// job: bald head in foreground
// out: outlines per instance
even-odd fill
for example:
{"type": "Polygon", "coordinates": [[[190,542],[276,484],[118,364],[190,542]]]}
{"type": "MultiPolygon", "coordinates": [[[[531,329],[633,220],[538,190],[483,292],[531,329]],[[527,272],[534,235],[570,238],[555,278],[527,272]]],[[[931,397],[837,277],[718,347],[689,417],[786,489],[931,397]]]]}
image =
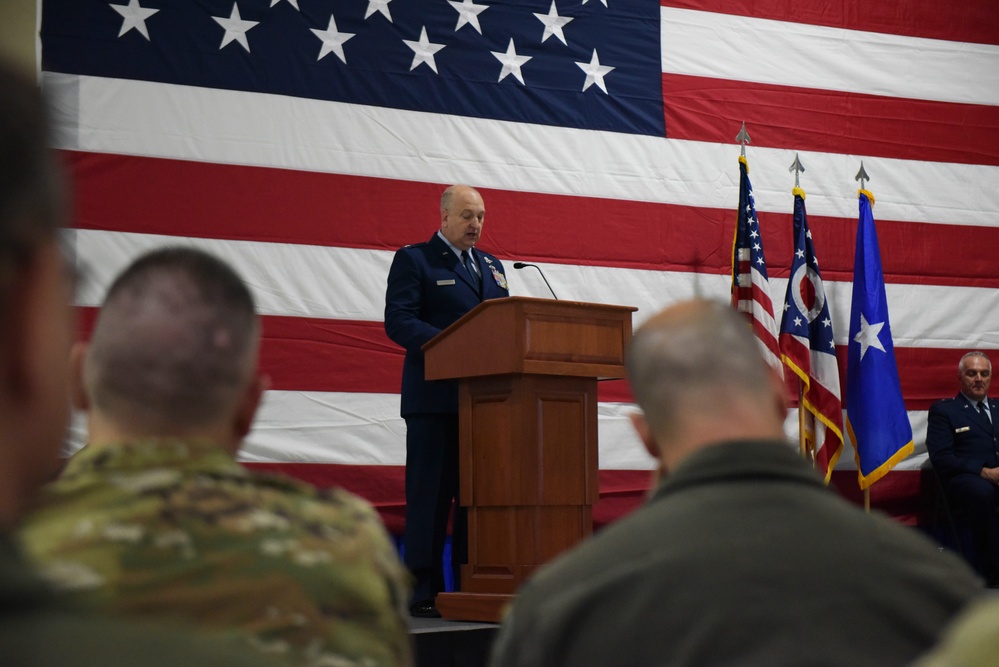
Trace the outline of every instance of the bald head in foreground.
{"type": "Polygon", "coordinates": [[[959,559],[940,551],[921,535],[882,516],[865,514],[830,491],[786,440],[782,429],[785,411],[782,387],[763,360],[744,318],[725,304],[701,300],[677,304],[652,317],[635,333],[626,365],[640,413],[632,418],[643,444],[656,460],[662,479],[645,505],[541,569],[521,590],[502,626],[492,654],[492,667],[562,665],[735,666],[906,665],[932,645],[949,618],[982,592],[981,583],[959,559]]]}
{"type": "Polygon", "coordinates": [[[369,503],[339,488],[321,491],[290,479],[247,471],[233,459],[250,429],[267,382],[256,368],[261,328],[249,290],[233,269],[216,257],[189,247],[157,249],[137,259],[110,286],[90,342],[74,348],[74,402],[88,416],[88,444],[71,458],[57,481],[49,485],[21,533],[24,543],[53,583],[78,603],[125,615],[181,619],[202,630],[240,632],[261,651],[301,665],[346,664],[399,667],[413,664],[405,612],[409,578],[379,517],[369,503]]]}

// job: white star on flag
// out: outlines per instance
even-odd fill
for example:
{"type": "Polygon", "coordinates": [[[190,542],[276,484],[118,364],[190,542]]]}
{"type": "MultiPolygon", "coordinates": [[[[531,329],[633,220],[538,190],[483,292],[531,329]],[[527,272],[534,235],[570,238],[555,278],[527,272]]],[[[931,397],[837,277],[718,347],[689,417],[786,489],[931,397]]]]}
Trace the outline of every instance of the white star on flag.
{"type": "MultiPolygon", "coordinates": [[[[289,4],[291,4],[295,9],[300,11],[300,8],[298,4],[298,0],[288,0],[289,4]]],[[[270,6],[273,7],[277,5],[281,0],[272,0],[270,6]]]]}
{"type": "Polygon", "coordinates": [[[369,0],[364,19],[368,18],[377,12],[382,14],[387,18],[389,22],[393,22],[390,11],[388,7],[389,3],[393,0],[369,0]]]}
{"type": "Polygon", "coordinates": [[[551,6],[548,14],[533,13],[545,26],[543,36],[541,40],[543,44],[547,39],[553,35],[559,39],[563,44],[568,45],[562,28],[574,19],[571,17],[562,17],[558,15],[556,7],[555,0],[552,0],[551,6]]]}
{"type": "Polygon", "coordinates": [[[521,66],[531,60],[532,56],[521,56],[516,53],[513,39],[511,38],[506,52],[490,52],[503,64],[498,81],[502,81],[508,75],[513,74],[520,83],[526,85],[526,83],[522,75],[521,66]]]}
{"type": "Polygon", "coordinates": [[[232,12],[228,18],[222,17],[211,17],[226,30],[219,48],[220,50],[231,42],[236,41],[242,45],[247,52],[250,52],[250,48],[246,34],[248,30],[256,26],[260,22],[254,21],[250,21],[241,19],[237,3],[234,1],[232,12]]]}
{"type": "Polygon", "coordinates": [[[342,62],[346,65],[346,60],[343,48],[343,44],[356,35],[352,33],[339,32],[335,23],[334,15],[331,15],[328,26],[326,30],[310,29],[323,43],[322,47],[317,60],[320,60],[331,52],[335,53],[342,62]]]}
{"type": "Polygon", "coordinates": [[[449,4],[457,11],[459,15],[455,29],[456,32],[465,25],[471,25],[481,36],[482,30],[478,20],[478,15],[490,7],[487,5],[478,5],[474,4],[473,0],[463,0],[461,3],[454,0],[448,0],[449,4]]]}
{"type": "Polygon", "coordinates": [[[140,7],[139,0],[129,0],[129,5],[109,5],[124,18],[118,37],[122,36],[134,28],[148,40],[151,39],[144,21],[159,11],[158,9],[140,7]]]}
{"type": "Polygon", "coordinates": [[[445,45],[432,43],[428,39],[425,26],[422,28],[419,41],[403,40],[406,45],[414,51],[414,57],[409,71],[411,71],[424,62],[436,73],[438,73],[434,55],[439,51],[445,47],[445,45]]]}
{"type": "Polygon", "coordinates": [[[576,62],[575,64],[586,73],[586,78],[582,90],[585,91],[595,83],[605,94],[609,94],[604,81],[604,76],[613,71],[616,67],[604,66],[600,64],[596,49],[594,48],[590,63],[584,63],[576,62]]]}
{"type": "Polygon", "coordinates": [[[868,348],[873,347],[884,352],[886,351],[879,338],[879,334],[884,325],[884,322],[869,324],[863,313],[860,314],[861,322],[860,330],[853,339],[861,345],[860,359],[862,360],[868,348]]]}
{"type": "MultiPolygon", "coordinates": [[[[608,0],[601,0],[602,4],[606,7],[608,6],[608,0]]],[[[588,0],[582,0],[582,4],[584,5],[587,4],[588,0]]]]}

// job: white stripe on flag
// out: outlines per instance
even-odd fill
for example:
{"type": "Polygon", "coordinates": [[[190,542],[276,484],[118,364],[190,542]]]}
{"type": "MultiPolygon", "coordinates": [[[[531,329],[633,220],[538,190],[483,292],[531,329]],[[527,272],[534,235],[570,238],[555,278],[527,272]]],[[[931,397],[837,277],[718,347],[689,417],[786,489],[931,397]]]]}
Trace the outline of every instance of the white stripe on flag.
{"type": "MultiPolygon", "coordinates": [[[[78,305],[94,306],[100,303],[112,277],[138,254],[154,247],[173,244],[191,245],[211,251],[232,264],[248,281],[263,314],[372,321],[383,321],[385,279],[392,252],[373,250],[164,236],[85,230],[70,232],[88,275],[78,294],[78,305]],[[351,285],[351,289],[329,289],[339,281],[351,285]],[[365,280],[356,280],[357,276],[373,276],[365,280]]],[[[999,348],[999,309],[968,309],[966,303],[990,303],[995,289],[914,284],[887,284],[886,289],[891,315],[893,339],[896,347],[966,348],[975,346],[999,348]]],[[[684,299],[703,297],[729,302],[731,277],[727,275],[658,271],[548,263],[540,263],[548,279],[563,299],[639,307],[632,320],[636,327],[661,308],[684,299]]],[[[837,346],[847,344],[852,282],[823,281],[830,306],[837,346]]],[[[510,281],[511,295],[547,297],[547,290],[540,278],[517,272],[510,281]]],[[[786,294],[787,279],[771,278],[771,294],[786,294]]]]}
{"type": "MultiPolygon", "coordinates": [[[[738,172],[733,169],[733,145],[511,123],[205,88],[46,73],[43,82],[58,106],[58,148],[445,183],[472,182],[481,187],[729,209],[738,198],[738,172]],[[295,119],[296,132],[290,136],[278,119],[295,119]],[[453,145],[463,146],[460,155],[446,148],[453,145]]],[[[863,157],[867,172],[878,178],[878,219],[999,227],[999,188],[982,188],[981,183],[999,183],[999,167],[863,157]]],[[[856,218],[856,174],[861,156],[812,152],[801,158],[815,181],[809,183],[809,214],[856,218]]],[[[752,173],[757,211],[789,212],[790,200],[787,170],[795,151],[754,147],[752,173]]]]}
{"type": "Polygon", "coordinates": [[[999,105],[999,46],[948,41],[852,30],[674,8],[663,7],[661,11],[662,68],[664,72],[724,79],[907,98],[991,105],[999,105]]]}

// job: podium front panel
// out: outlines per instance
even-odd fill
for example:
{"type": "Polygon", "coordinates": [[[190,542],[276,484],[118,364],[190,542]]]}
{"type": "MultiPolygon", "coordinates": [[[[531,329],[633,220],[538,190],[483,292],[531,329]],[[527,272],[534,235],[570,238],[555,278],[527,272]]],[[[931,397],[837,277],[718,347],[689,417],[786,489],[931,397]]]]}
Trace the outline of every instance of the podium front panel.
{"type": "Polygon", "coordinates": [[[463,506],[572,505],[592,505],[598,499],[596,379],[590,378],[521,375],[480,378],[463,381],[460,390],[461,474],[461,501],[463,506]]]}

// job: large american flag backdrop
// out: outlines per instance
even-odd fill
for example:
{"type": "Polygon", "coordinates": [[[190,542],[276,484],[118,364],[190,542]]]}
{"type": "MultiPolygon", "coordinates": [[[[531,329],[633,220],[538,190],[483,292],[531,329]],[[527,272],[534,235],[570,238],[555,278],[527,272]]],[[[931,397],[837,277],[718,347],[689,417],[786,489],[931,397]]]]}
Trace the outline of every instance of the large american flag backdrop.
{"type": "MultiPolygon", "coordinates": [[[[85,336],[110,278],[140,251],[171,242],[199,245],[229,260],[251,285],[264,317],[263,367],[273,380],[242,460],[358,491],[380,507],[392,531],[401,529],[405,426],[397,414],[402,351],[386,339],[382,326],[385,277],[395,248],[426,240],[438,226],[438,199],[444,185],[462,181],[481,188],[488,210],[482,246],[504,260],[538,262],[562,299],[638,306],[635,325],[663,306],[694,295],[729,299],[731,253],[739,184],[737,132],[745,120],[756,202],[775,295],[784,295],[792,251],[792,177],[787,170],[797,151],[807,171],[802,175],[841,360],[845,357],[857,216],[855,175],[862,160],[870,173],[900,376],[918,450],[875,488],[875,504],[905,497],[924,457],[926,411],[932,400],[954,394],[957,359],[965,348],[999,349],[999,16],[993,0],[845,2],[764,0],[228,0],[43,0],[41,12],[42,81],[56,108],[57,142],[75,178],[74,245],[89,278],[78,296],[85,336]]],[[[641,499],[651,464],[626,422],[630,396],[623,381],[601,384],[599,411],[601,489],[598,522],[610,520],[641,499]]],[[[510,272],[511,294],[544,297],[548,292],[537,273],[510,272]]],[[[856,487],[853,452],[846,451],[837,470],[856,487]]],[[[792,410],[787,430],[795,443],[797,419],[792,410]]]]}

